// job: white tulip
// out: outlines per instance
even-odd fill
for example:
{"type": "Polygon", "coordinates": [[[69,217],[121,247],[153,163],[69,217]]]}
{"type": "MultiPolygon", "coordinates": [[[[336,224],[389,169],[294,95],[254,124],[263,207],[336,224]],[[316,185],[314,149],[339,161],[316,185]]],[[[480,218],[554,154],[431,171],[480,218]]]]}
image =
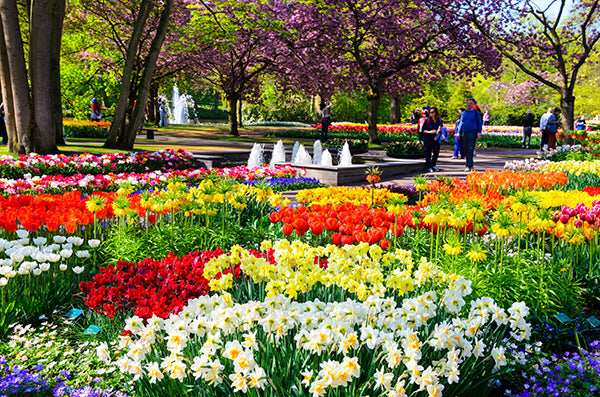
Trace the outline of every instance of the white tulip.
{"type": "Polygon", "coordinates": [[[39,276],[42,272],[42,270],[38,268],[37,268],[32,271],[35,276],[39,276]]]}
{"type": "Polygon", "coordinates": [[[72,237],[72,239],[71,243],[76,246],[81,246],[84,242],[84,240],[82,238],[78,237],[72,237]]]}
{"type": "Polygon", "coordinates": [[[48,247],[52,252],[57,251],[61,249],[61,246],[58,244],[55,243],[48,246],[48,247]]]}
{"type": "Polygon", "coordinates": [[[48,259],[49,261],[54,263],[59,261],[61,258],[62,257],[58,254],[52,253],[48,255],[48,259]]]}
{"type": "Polygon", "coordinates": [[[67,239],[63,236],[62,236],[56,235],[58,236],[54,236],[53,239],[54,242],[60,244],[64,243],[66,240],[67,239]]]}
{"type": "Polygon", "coordinates": [[[88,241],[88,245],[92,248],[95,248],[99,246],[100,242],[100,240],[96,239],[92,239],[88,241]]]}
{"type": "Polygon", "coordinates": [[[8,274],[5,276],[10,279],[10,278],[14,278],[17,274],[17,272],[13,270],[8,274]]]}
{"type": "Polygon", "coordinates": [[[5,276],[10,273],[13,269],[12,266],[0,266],[0,276],[5,276]]]}
{"type": "Polygon", "coordinates": [[[84,267],[82,266],[75,266],[77,267],[73,267],[73,269],[72,269],[75,274],[80,274],[84,271],[84,267]]]}
{"type": "Polygon", "coordinates": [[[60,270],[62,271],[66,271],[67,269],[68,268],[66,264],[61,264],[59,267],[60,270]]]}
{"type": "Polygon", "coordinates": [[[13,252],[10,256],[13,263],[14,264],[20,263],[24,259],[24,255],[19,251],[15,252],[13,252]]]}
{"type": "Polygon", "coordinates": [[[20,239],[24,239],[29,237],[29,232],[26,230],[21,229],[16,231],[17,235],[20,239]]]}
{"type": "Polygon", "coordinates": [[[73,252],[71,249],[64,249],[60,251],[60,255],[65,259],[70,258],[72,256],[73,252]]]}
{"type": "Polygon", "coordinates": [[[46,262],[42,263],[39,266],[42,271],[48,271],[50,268],[50,264],[46,262]]]}
{"type": "Polygon", "coordinates": [[[8,279],[4,277],[0,278],[0,287],[3,287],[7,285],[8,281],[8,279]]]}
{"type": "Polygon", "coordinates": [[[75,252],[76,256],[80,258],[86,258],[90,256],[90,255],[89,251],[85,250],[83,250],[75,252]]]}
{"type": "Polygon", "coordinates": [[[41,246],[46,244],[47,240],[45,237],[36,237],[38,238],[34,238],[33,241],[36,246],[41,246]]]}
{"type": "Polygon", "coordinates": [[[69,243],[66,243],[62,245],[62,249],[71,249],[73,248],[73,244],[68,242],[69,243]]]}

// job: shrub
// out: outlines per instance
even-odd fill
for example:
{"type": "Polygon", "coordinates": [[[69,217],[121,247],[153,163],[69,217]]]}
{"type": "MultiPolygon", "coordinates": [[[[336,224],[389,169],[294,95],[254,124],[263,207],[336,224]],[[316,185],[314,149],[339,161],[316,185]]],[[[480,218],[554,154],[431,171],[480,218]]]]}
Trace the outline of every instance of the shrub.
{"type": "Polygon", "coordinates": [[[95,122],[84,120],[64,120],[63,123],[65,137],[78,138],[106,138],[108,135],[108,128],[110,127],[110,123],[106,122],[95,122]]]}

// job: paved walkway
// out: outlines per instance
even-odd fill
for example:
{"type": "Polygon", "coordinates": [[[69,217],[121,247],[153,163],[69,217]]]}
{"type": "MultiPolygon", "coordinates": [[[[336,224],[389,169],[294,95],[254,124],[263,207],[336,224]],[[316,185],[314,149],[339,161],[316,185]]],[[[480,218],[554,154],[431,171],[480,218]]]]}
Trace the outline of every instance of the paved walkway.
{"type": "MultiPolygon", "coordinates": [[[[253,147],[253,142],[226,141],[197,137],[191,137],[189,133],[185,134],[177,134],[169,131],[169,135],[156,134],[154,142],[145,141],[144,145],[166,146],[164,145],[181,146],[192,152],[248,151],[253,147]]],[[[478,148],[474,160],[475,170],[482,171],[487,169],[502,170],[506,161],[536,157],[537,149],[478,148]]],[[[452,160],[452,147],[443,144],[437,165],[441,172],[429,173],[420,172],[398,176],[392,179],[382,180],[382,183],[406,186],[411,184],[415,176],[422,174],[433,180],[437,174],[452,177],[466,177],[465,166],[465,160],[452,160]]],[[[370,150],[369,154],[377,154],[384,155],[383,151],[370,150]]],[[[138,139],[144,139],[146,135],[138,135],[138,139]]],[[[285,148],[291,152],[291,145],[285,148]]]]}

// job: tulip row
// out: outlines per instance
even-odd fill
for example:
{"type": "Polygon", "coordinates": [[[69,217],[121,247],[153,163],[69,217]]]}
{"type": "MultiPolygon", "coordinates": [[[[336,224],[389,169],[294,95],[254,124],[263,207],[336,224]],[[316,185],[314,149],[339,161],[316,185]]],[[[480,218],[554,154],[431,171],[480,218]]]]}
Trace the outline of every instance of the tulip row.
{"type": "Polygon", "coordinates": [[[56,175],[93,174],[105,174],[113,172],[119,173],[126,172],[146,172],[156,170],[162,170],[185,169],[189,168],[192,160],[192,154],[181,150],[177,151],[170,149],[153,152],[136,152],[95,155],[87,153],[79,155],[21,155],[16,159],[10,156],[0,156],[0,176],[4,178],[18,179],[23,178],[27,175],[56,175]]]}
{"type": "MultiPolygon", "coordinates": [[[[203,168],[195,169],[164,171],[159,170],[145,173],[138,173],[102,174],[98,175],[88,174],[77,174],[70,176],[57,175],[31,176],[21,179],[0,179],[0,192],[7,194],[19,194],[60,193],[71,190],[78,190],[85,192],[118,190],[122,186],[130,186],[138,190],[164,187],[170,180],[177,179],[183,180],[189,183],[196,183],[205,178],[216,176],[242,181],[259,181],[276,179],[281,181],[278,185],[284,186],[295,183],[302,184],[304,180],[294,181],[294,177],[299,172],[295,169],[287,166],[274,166],[250,170],[245,167],[228,168],[208,170],[203,168]]],[[[307,180],[308,186],[312,184],[318,184],[318,180],[307,180]]]]}
{"type": "MultiPolygon", "coordinates": [[[[483,134],[503,136],[522,136],[523,132],[522,127],[508,126],[483,126],[483,134]]],[[[404,124],[390,124],[392,125],[379,124],[377,127],[378,132],[397,133],[417,134],[417,125],[406,123],[404,124]]],[[[368,125],[364,124],[342,123],[334,123],[329,126],[329,130],[346,132],[357,131],[368,131],[368,125]]],[[[450,135],[454,134],[455,127],[453,123],[446,126],[450,135]]],[[[536,127],[532,130],[534,135],[541,135],[540,129],[536,127]]],[[[321,129],[321,124],[310,125],[317,129],[321,129]]]]}

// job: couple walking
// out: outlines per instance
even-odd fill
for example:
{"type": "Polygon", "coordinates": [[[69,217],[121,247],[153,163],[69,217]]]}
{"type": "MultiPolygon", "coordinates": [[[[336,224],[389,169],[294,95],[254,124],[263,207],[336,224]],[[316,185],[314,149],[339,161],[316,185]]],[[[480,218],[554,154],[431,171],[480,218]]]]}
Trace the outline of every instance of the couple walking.
{"type": "MultiPolygon", "coordinates": [[[[465,172],[469,172],[473,170],[473,160],[475,148],[477,141],[481,136],[483,123],[481,113],[478,109],[475,99],[471,98],[466,101],[466,108],[461,114],[455,129],[455,141],[460,139],[459,146],[462,141],[461,154],[466,155],[466,165],[465,172]]],[[[426,167],[428,172],[434,172],[439,170],[436,165],[440,149],[440,138],[443,124],[437,108],[433,107],[425,110],[419,124],[419,131],[425,148],[426,160],[426,167]]],[[[455,145],[455,158],[458,152],[455,145]]]]}

